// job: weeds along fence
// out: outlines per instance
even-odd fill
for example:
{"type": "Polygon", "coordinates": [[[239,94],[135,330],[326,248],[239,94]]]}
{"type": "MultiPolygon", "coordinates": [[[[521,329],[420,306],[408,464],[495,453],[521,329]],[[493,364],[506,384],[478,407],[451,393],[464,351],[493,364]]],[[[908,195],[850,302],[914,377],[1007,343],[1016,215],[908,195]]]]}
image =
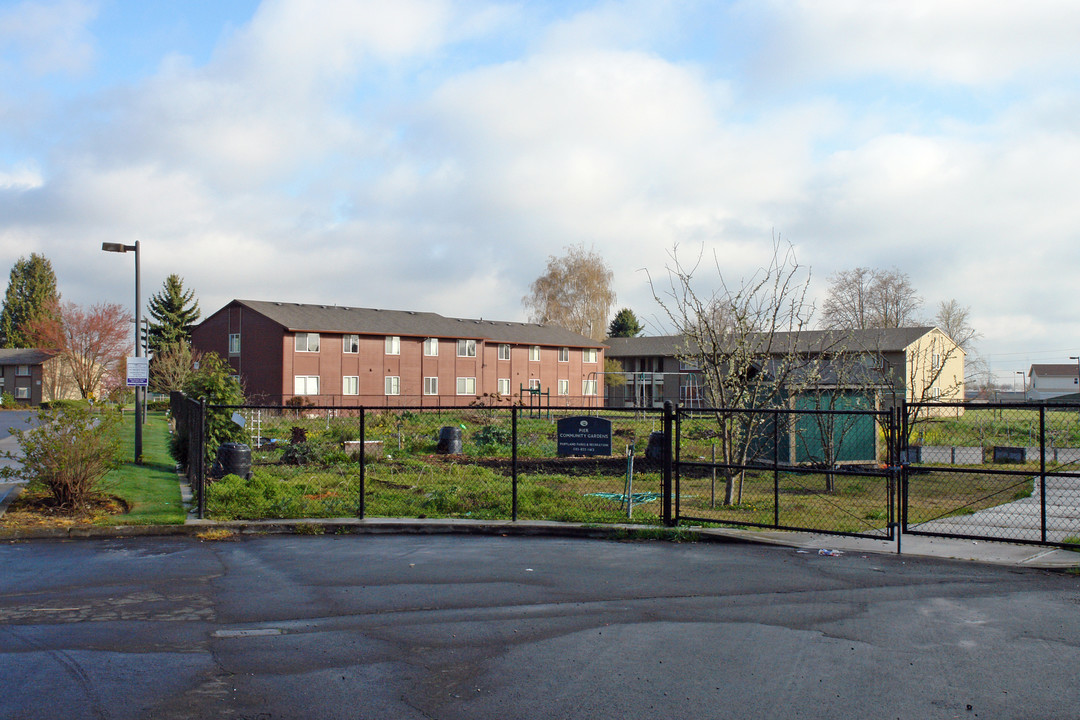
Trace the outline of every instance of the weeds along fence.
{"type": "Polygon", "coordinates": [[[243,442],[251,448],[251,471],[230,475],[228,467],[217,467],[206,452],[200,482],[197,453],[189,452],[189,473],[199,500],[200,515],[217,519],[348,517],[460,518],[656,524],[662,522],[661,457],[656,449],[647,454],[650,436],[662,429],[662,410],[616,410],[592,408],[464,407],[449,408],[383,407],[372,408],[249,406],[238,407],[204,406],[186,401],[184,426],[192,439],[216,416],[231,416],[243,423],[243,442]],[[557,431],[561,419],[598,417],[601,413],[610,423],[611,451],[595,456],[568,456],[559,454],[557,431]]]}

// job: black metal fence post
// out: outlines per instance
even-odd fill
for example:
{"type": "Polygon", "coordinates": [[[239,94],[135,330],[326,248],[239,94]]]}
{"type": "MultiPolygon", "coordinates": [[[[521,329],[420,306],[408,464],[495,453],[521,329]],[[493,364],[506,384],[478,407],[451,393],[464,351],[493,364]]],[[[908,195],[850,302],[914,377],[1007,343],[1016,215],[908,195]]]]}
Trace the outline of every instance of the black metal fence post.
{"type": "Polygon", "coordinates": [[[511,469],[512,491],[512,521],[517,521],[518,517],[518,476],[517,472],[518,458],[518,410],[517,406],[512,406],[511,411],[511,442],[512,448],[511,469]]]}
{"type": "Polygon", "coordinates": [[[1046,438],[1045,419],[1046,407],[1044,403],[1039,406],[1039,431],[1040,453],[1040,479],[1041,491],[1040,495],[1041,517],[1041,541],[1047,542],[1047,502],[1046,447],[1046,438]]]}
{"type": "Polygon", "coordinates": [[[366,515],[366,447],[365,408],[361,405],[359,415],[360,452],[359,457],[360,468],[359,475],[359,492],[358,515],[360,519],[364,519],[366,515]]]}
{"type": "MultiPolygon", "coordinates": [[[[779,460],[780,412],[774,409],[773,414],[773,437],[774,441],[773,453],[774,505],[774,525],[779,525],[779,506],[780,502],[779,481],[779,460]]],[[[743,479],[745,482],[745,473],[743,479]]]]}
{"type": "Polygon", "coordinates": [[[199,519],[205,519],[206,505],[206,470],[205,466],[206,448],[206,411],[207,403],[206,398],[202,398],[199,403],[198,424],[197,463],[198,508],[199,519]]]}
{"type": "Polygon", "coordinates": [[[663,429],[664,437],[662,458],[663,506],[663,521],[666,526],[674,525],[672,513],[672,496],[673,492],[672,477],[673,453],[672,448],[673,442],[673,419],[674,413],[672,401],[665,401],[663,408],[663,429]]]}

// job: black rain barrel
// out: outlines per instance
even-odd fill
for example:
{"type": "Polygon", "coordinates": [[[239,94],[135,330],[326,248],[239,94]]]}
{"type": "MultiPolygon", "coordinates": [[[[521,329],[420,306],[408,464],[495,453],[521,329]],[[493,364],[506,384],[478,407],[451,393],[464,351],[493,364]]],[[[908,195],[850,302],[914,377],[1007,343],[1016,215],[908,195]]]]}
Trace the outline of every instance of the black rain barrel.
{"type": "Polygon", "coordinates": [[[234,474],[249,480],[252,476],[252,463],[251,450],[246,444],[229,442],[219,445],[215,467],[218,471],[218,476],[223,477],[229,474],[234,474]]]}
{"type": "Polygon", "coordinates": [[[462,431],[460,427],[450,426],[445,426],[440,429],[439,440],[435,451],[440,454],[459,454],[463,452],[462,435],[462,431]]]}
{"type": "Polygon", "coordinates": [[[662,462],[665,444],[665,434],[662,432],[653,432],[649,435],[647,447],[645,453],[645,458],[651,461],[662,462]]]}

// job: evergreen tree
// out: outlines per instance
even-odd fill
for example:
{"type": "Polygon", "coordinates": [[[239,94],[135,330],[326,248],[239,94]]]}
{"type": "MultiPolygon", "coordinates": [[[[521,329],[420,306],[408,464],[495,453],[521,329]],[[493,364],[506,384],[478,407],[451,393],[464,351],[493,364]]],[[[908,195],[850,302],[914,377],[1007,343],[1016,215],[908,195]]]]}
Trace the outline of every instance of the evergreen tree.
{"type": "Polygon", "coordinates": [[[13,266],[0,317],[0,344],[7,348],[28,348],[33,346],[33,341],[29,334],[29,327],[31,323],[55,313],[59,303],[56,278],[49,260],[42,255],[32,253],[29,259],[21,258],[13,266]]]}
{"type": "Polygon", "coordinates": [[[641,333],[644,329],[631,309],[624,308],[619,311],[611,322],[608,331],[608,337],[635,337],[641,333]]]}
{"type": "Polygon", "coordinates": [[[183,278],[172,273],[166,280],[161,291],[151,296],[148,305],[148,312],[152,319],[149,325],[149,337],[148,342],[151,354],[155,356],[167,345],[190,341],[191,330],[198,320],[201,314],[192,290],[185,291],[183,287],[183,278]]]}

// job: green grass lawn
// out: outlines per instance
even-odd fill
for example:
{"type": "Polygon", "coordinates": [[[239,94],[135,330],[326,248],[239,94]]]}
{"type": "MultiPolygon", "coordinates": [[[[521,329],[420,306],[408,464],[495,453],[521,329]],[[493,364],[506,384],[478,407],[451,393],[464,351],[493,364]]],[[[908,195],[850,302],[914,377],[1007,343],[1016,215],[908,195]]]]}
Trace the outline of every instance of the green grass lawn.
{"type": "Polygon", "coordinates": [[[121,431],[123,443],[122,457],[125,463],[107,477],[105,483],[108,492],[121,498],[128,503],[130,510],[127,514],[106,516],[99,519],[97,523],[106,525],[181,524],[186,520],[186,511],[182,503],[178,479],[174,462],[168,452],[168,425],[164,412],[149,412],[143,431],[143,465],[133,464],[134,444],[134,414],[128,411],[125,415],[121,431]]]}

